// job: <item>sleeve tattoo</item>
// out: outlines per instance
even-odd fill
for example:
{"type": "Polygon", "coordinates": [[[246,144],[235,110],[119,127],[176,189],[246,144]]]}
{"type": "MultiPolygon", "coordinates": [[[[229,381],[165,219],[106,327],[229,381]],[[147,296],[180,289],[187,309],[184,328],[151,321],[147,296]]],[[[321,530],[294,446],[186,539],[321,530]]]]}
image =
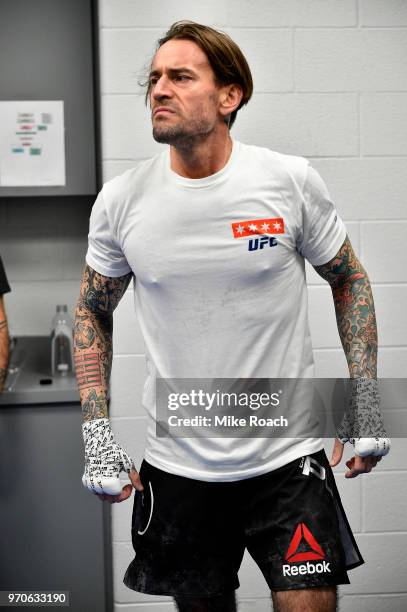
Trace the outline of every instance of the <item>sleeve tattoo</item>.
{"type": "Polygon", "coordinates": [[[113,312],[127,288],[132,277],[132,272],[120,277],[107,277],[100,274],[86,265],[75,312],[74,337],[74,352],[76,376],[81,400],[84,422],[97,418],[108,418],[109,392],[109,384],[113,353],[112,346],[113,324],[113,312]]]}
{"type": "Polygon", "coordinates": [[[326,264],[314,268],[322,278],[329,282],[333,294],[337,324],[340,337],[346,357],[351,378],[377,378],[377,350],[378,344],[376,319],[372,292],[369,280],[366,272],[357,258],[347,237],[336,256],[326,264]]]}

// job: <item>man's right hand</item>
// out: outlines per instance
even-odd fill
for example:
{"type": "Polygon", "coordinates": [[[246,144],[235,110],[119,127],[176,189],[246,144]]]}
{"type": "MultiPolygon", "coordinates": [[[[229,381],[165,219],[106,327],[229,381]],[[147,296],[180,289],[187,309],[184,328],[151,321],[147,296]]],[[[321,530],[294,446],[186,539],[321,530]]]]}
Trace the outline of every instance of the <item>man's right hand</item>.
{"type": "Polygon", "coordinates": [[[132,484],[127,484],[123,487],[122,492],[118,495],[114,495],[102,494],[94,493],[101,501],[106,501],[111,504],[115,503],[119,503],[129,498],[131,495],[133,488],[141,492],[144,488],[141,482],[139,474],[134,468],[128,474],[132,484]]]}
{"type": "Polygon", "coordinates": [[[108,419],[104,418],[88,420],[82,426],[82,430],[85,449],[85,467],[82,479],[83,485],[91,492],[112,503],[126,499],[131,495],[132,486],[138,490],[144,490],[138,473],[135,469],[134,462],[119,443],[115,439],[108,419]],[[122,488],[119,476],[121,471],[127,472],[132,484],[127,484],[122,488]]]}

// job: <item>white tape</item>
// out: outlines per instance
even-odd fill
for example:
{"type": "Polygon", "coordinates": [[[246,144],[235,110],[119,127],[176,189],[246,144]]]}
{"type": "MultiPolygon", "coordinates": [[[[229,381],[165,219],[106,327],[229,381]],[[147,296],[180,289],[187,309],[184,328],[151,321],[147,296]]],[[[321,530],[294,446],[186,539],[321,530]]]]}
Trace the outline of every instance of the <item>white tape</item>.
{"type": "Polygon", "coordinates": [[[85,446],[85,469],[82,478],[83,485],[93,493],[113,495],[119,495],[122,490],[122,486],[119,476],[121,471],[129,472],[134,466],[134,462],[115,439],[108,418],[96,419],[83,423],[82,428],[83,438],[85,446]]]}
{"type": "Polygon", "coordinates": [[[375,438],[350,438],[349,441],[355,448],[355,453],[360,456],[364,457],[371,454],[375,456],[382,456],[386,455],[389,451],[391,446],[390,438],[381,438],[377,437],[375,438]]]}

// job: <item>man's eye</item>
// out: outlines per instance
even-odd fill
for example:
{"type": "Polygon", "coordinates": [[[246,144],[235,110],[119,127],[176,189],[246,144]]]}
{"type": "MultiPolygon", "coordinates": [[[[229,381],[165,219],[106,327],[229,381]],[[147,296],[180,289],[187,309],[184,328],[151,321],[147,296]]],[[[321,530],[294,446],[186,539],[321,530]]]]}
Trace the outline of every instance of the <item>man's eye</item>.
{"type": "Polygon", "coordinates": [[[181,81],[185,81],[190,79],[190,77],[186,75],[177,75],[173,78],[176,80],[181,81]]]}

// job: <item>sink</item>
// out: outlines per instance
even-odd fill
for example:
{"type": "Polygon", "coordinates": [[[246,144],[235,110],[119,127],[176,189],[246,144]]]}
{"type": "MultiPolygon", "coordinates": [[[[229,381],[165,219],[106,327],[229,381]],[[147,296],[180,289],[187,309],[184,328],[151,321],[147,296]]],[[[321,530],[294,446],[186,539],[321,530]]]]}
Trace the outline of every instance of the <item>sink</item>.
{"type": "Polygon", "coordinates": [[[22,336],[12,338],[9,371],[6,379],[4,391],[0,396],[0,405],[15,404],[31,404],[80,401],[75,376],[72,372],[64,376],[60,375],[52,376],[51,369],[51,341],[50,336],[22,336]]]}

